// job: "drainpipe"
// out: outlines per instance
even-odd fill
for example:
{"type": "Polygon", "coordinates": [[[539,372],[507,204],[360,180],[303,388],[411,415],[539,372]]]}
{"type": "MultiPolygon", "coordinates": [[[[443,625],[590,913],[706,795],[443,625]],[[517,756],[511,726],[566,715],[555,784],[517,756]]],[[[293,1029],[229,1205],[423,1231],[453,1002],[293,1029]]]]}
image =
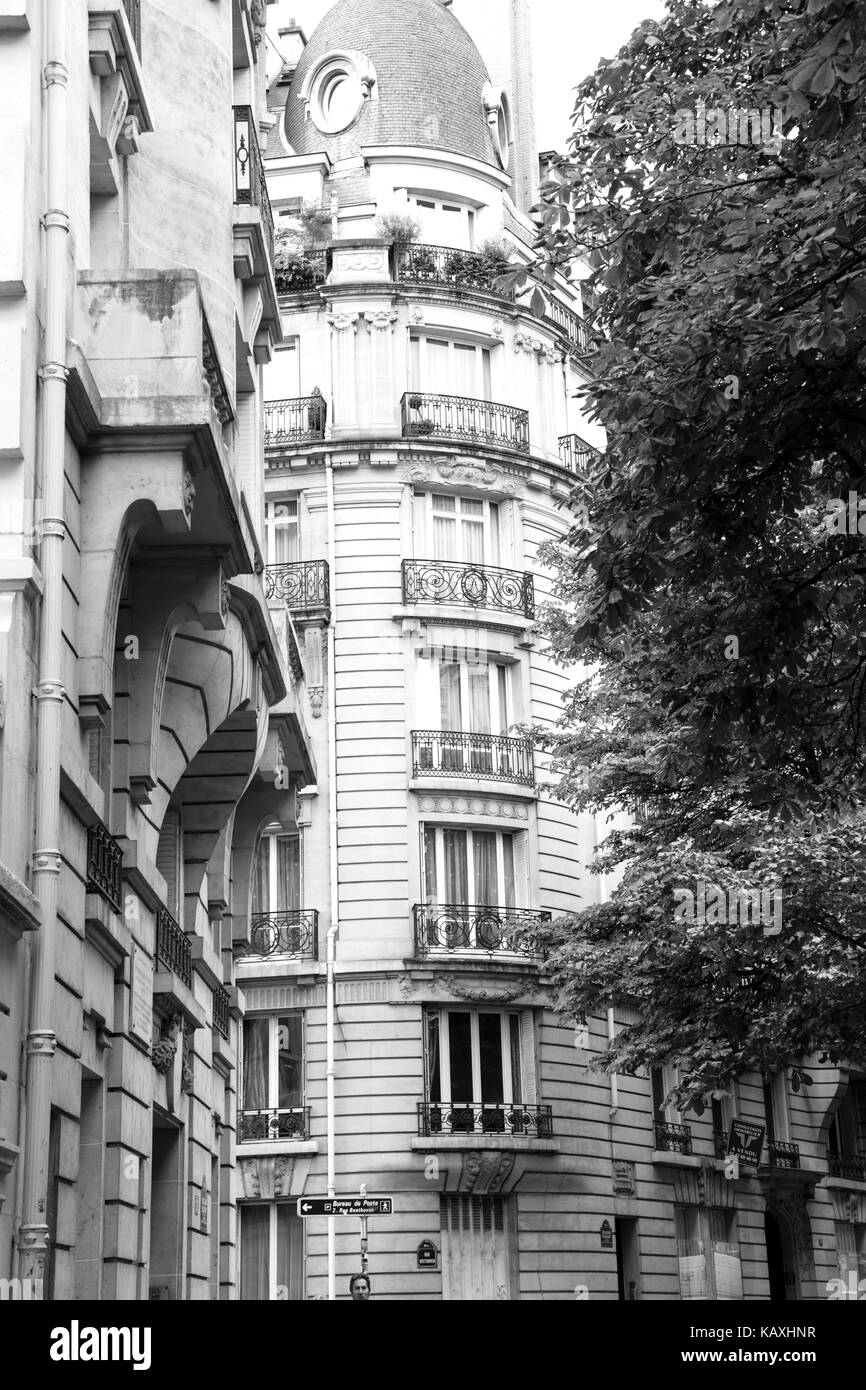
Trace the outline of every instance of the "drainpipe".
{"type": "Polygon", "coordinates": [[[64,692],[62,681],[62,563],[65,532],[63,502],[66,384],[68,214],[65,210],[67,187],[66,151],[68,70],[65,64],[66,5],[63,0],[45,0],[46,59],[43,74],[46,138],[46,211],[41,221],[44,229],[45,296],[40,408],[41,457],[38,464],[43,498],[41,561],[44,584],[42,604],[37,708],[36,827],[33,888],[41,906],[42,923],[32,942],[30,1020],[26,1039],[28,1092],[22,1165],[24,1169],[23,1216],[17,1239],[21,1278],[45,1278],[48,1251],[47,1198],[52,1065],[55,1043],[52,1013],[54,986],[56,920],[60,869],[59,832],[61,723],[64,692]]]}
{"type": "MultiPolygon", "coordinates": [[[[332,457],[329,452],[326,456],[328,555],[331,578],[331,594],[332,612],[328,632],[327,682],[328,686],[329,863],[330,883],[330,924],[327,936],[326,1020],[326,1108],[328,1197],[335,1197],[335,964],[336,942],[339,930],[337,808],[336,713],[335,667],[336,584],[334,478],[332,457]]],[[[336,1241],[335,1218],[331,1215],[328,1219],[328,1300],[336,1300],[336,1241]]]]}

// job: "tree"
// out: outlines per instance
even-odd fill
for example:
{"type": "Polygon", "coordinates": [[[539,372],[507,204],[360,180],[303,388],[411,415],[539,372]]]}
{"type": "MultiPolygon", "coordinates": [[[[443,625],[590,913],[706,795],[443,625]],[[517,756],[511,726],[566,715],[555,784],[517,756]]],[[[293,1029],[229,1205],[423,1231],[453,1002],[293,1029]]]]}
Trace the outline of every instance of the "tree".
{"type": "Polygon", "coordinates": [[[612,902],[583,910],[553,929],[549,947],[564,1006],[581,1016],[618,994],[639,1003],[644,1021],[618,1036],[604,1060],[644,1065],[668,1055],[682,1066],[679,1101],[694,1101],[743,1068],[771,1068],[815,1051],[832,1061],[866,1057],[865,920],[858,901],[866,864],[862,811],[866,773],[866,554],[857,507],[862,489],[866,533],[866,141],[864,137],[864,11],[856,0],[669,0],[665,21],[644,23],[624,49],[578,88],[573,140],[545,186],[538,246],[547,277],[588,262],[592,328],[600,338],[586,404],[607,431],[608,450],[576,480],[570,533],[548,556],[556,567],[559,605],[547,622],[554,654],[594,672],[574,691],[552,748],[560,795],[579,811],[643,805],[646,819],[607,838],[597,867],[623,872],[612,902]],[[782,933],[727,920],[689,923],[675,917],[674,891],[701,882],[724,890],[777,888],[784,902],[782,933]]]}

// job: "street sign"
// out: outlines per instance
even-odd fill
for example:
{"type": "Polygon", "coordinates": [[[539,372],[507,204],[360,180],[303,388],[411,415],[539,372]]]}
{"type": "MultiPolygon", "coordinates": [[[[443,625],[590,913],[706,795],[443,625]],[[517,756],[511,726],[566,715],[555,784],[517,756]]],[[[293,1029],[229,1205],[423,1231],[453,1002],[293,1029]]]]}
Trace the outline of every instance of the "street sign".
{"type": "Polygon", "coordinates": [[[392,1197],[382,1198],[373,1198],[355,1196],[319,1197],[299,1198],[297,1202],[297,1213],[299,1217],[306,1218],[316,1216],[345,1216],[349,1217],[388,1216],[393,1214],[393,1201],[392,1197]]]}
{"type": "Polygon", "coordinates": [[[762,1126],[735,1120],[731,1123],[728,1140],[727,1151],[728,1156],[734,1155],[744,1161],[757,1165],[760,1160],[765,1130],[762,1126]]]}

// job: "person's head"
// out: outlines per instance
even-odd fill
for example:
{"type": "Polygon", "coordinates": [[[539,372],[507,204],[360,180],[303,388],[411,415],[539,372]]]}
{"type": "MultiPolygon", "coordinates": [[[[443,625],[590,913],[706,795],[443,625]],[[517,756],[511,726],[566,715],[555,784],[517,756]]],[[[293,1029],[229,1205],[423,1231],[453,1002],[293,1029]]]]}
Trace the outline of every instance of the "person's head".
{"type": "Polygon", "coordinates": [[[357,1301],[370,1299],[371,1287],[369,1277],[364,1273],[354,1274],[350,1279],[349,1286],[350,1294],[353,1300],[357,1301]]]}

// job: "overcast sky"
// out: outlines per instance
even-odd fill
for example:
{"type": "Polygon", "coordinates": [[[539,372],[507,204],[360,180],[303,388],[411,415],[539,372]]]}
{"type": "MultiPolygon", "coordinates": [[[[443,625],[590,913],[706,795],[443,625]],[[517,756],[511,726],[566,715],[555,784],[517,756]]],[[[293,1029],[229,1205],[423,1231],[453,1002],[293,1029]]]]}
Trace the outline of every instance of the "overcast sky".
{"type": "MultiPolygon", "coordinates": [[[[612,57],[644,18],[660,18],[664,12],[664,0],[532,0],[537,86],[537,132],[540,149],[563,149],[569,133],[574,87],[595,68],[600,57],[612,57]]],[[[333,0],[297,0],[289,7],[308,37],[324,14],[332,7],[333,0]]]]}

